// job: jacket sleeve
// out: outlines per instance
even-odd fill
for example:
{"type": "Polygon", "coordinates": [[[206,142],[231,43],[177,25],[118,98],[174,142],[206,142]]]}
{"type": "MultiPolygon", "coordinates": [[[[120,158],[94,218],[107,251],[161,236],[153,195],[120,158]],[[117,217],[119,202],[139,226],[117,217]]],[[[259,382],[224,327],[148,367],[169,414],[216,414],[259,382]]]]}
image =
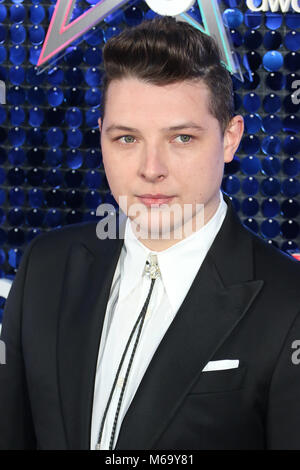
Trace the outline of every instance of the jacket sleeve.
{"type": "Polygon", "coordinates": [[[29,261],[32,248],[36,241],[36,238],[29,243],[24,252],[16,275],[5,304],[1,336],[1,340],[2,352],[4,345],[5,357],[0,366],[0,449],[8,450],[25,449],[36,449],[36,442],[32,417],[31,415],[30,400],[28,394],[22,349],[22,314],[23,294],[25,287],[29,261]]]}
{"type": "Polygon", "coordinates": [[[277,449],[300,450],[300,312],[299,312],[290,328],[283,345],[271,380],[269,392],[267,422],[267,449],[277,449]]]}

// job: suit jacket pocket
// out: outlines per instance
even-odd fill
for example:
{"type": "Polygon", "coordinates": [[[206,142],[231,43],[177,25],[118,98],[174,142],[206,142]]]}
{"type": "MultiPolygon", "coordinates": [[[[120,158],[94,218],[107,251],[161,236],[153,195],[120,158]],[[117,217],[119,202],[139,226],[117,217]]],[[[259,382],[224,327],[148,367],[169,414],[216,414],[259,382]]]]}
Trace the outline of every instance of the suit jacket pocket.
{"type": "Polygon", "coordinates": [[[221,370],[216,370],[212,371],[202,372],[197,381],[190,390],[189,394],[194,394],[222,392],[232,391],[238,389],[243,388],[243,386],[247,368],[246,366],[241,366],[236,368],[221,370]]]}

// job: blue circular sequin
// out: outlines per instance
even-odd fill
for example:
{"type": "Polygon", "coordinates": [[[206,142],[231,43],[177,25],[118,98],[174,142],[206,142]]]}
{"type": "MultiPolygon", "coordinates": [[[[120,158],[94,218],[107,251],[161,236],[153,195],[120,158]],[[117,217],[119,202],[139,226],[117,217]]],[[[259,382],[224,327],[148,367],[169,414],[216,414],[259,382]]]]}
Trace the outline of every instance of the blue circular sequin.
{"type": "Polygon", "coordinates": [[[37,107],[34,107],[30,109],[29,113],[29,117],[28,121],[31,126],[34,127],[38,127],[43,123],[44,119],[44,113],[42,109],[37,107]]]}
{"type": "Polygon", "coordinates": [[[86,126],[89,127],[94,128],[98,128],[98,120],[100,117],[100,109],[98,108],[93,108],[87,111],[86,112],[86,120],[85,118],[86,126]]]}
{"type": "Polygon", "coordinates": [[[18,65],[15,66],[10,68],[8,73],[8,77],[11,83],[15,85],[20,85],[24,82],[25,78],[25,72],[24,68],[23,68],[18,65]]]}
{"type": "Polygon", "coordinates": [[[36,86],[38,86],[43,83],[45,77],[44,73],[41,73],[37,66],[34,66],[28,69],[27,70],[26,75],[26,79],[29,84],[36,86]]]}
{"type": "Polygon", "coordinates": [[[22,145],[25,141],[26,137],[26,133],[23,128],[16,127],[11,129],[8,132],[8,139],[12,146],[17,147],[22,145]]]}
{"type": "Polygon", "coordinates": [[[88,65],[92,66],[96,66],[101,64],[102,60],[102,52],[100,48],[95,47],[91,47],[85,51],[84,56],[84,60],[88,65]]]}
{"type": "Polygon", "coordinates": [[[277,51],[273,50],[266,53],[263,58],[263,65],[266,70],[271,72],[279,70],[283,65],[284,61],[282,54],[277,51]]]}
{"type": "Polygon", "coordinates": [[[24,122],[25,118],[25,111],[21,108],[22,107],[16,106],[12,108],[10,112],[11,124],[14,126],[19,126],[24,122]]]}
{"type": "Polygon", "coordinates": [[[288,239],[296,239],[299,234],[300,229],[298,223],[292,220],[287,220],[289,221],[286,221],[281,224],[281,228],[283,236],[288,239]]]}
{"type": "Polygon", "coordinates": [[[8,159],[11,164],[16,166],[21,165],[25,162],[26,157],[24,152],[21,148],[17,147],[10,150],[9,149],[8,155],[8,159]]]}
{"type": "Polygon", "coordinates": [[[96,107],[100,106],[101,102],[101,93],[99,89],[95,88],[90,88],[92,89],[87,90],[85,94],[85,102],[86,102],[88,106],[95,107],[96,107]]]}
{"type": "Polygon", "coordinates": [[[283,195],[289,198],[294,198],[298,196],[300,192],[300,183],[297,179],[291,178],[287,179],[286,179],[282,182],[281,189],[283,195]]]}
{"type": "Polygon", "coordinates": [[[15,187],[9,191],[9,198],[10,204],[16,207],[17,206],[23,206],[23,205],[25,201],[25,196],[24,192],[21,188],[15,187]]]}
{"type": "Polygon", "coordinates": [[[298,116],[292,115],[288,115],[290,116],[286,116],[283,121],[283,131],[289,134],[296,134],[300,132],[300,117],[298,116]]]}
{"type": "Polygon", "coordinates": [[[58,128],[54,127],[49,129],[46,136],[47,142],[50,147],[57,147],[61,146],[64,140],[64,135],[62,131],[58,128]]]}
{"type": "Polygon", "coordinates": [[[86,173],[84,181],[86,186],[91,189],[96,189],[100,188],[101,184],[102,184],[103,176],[101,172],[94,170],[92,170],[86,173]]]}
{"type": "Polygon", "coordinates": [[[97,46],[104,42],[104,35],[103,30],[94,26],[84,37],[84,40],[91,46],[97,46]]]}
{"type": "Polygon", "coordinates": [[[235,9],[229,8],[224,11],[223,16],[223,20],[225,25],[229,28],[238,28],[243,22],[243,14],[239,9],[235,9]]]}
{"type": "Polygon", "coordinates": [[[0,7],[0,21],[1,23],[5,20],[7,15],[7,11],[5,6],[1,4],[0,7]]]}
{"type": "Polygon", "coordinates": [[[64,55],[64,59],[67,64],[73,67],[76,67],[80,65],[83,59],[83,52],[81,48],[77,46],[72,46],[68,48],[67,47],[66,51],[66,55],[64,55]]]}
{"type": "Polygon", "coordinates": [[[57,208],[62,207],[64,198],[62,192],[59,190],[54,188],[48,191],[47,192],[45,198],[46,203],[48,207],[57,208]]]}
{"type": "Polygon", "coordinates": [[[42,207],[42,206],[44,202],[44,196],[43,191],[37,188],[32,188],[34,189],[30,189],[28,193],[28,200],[31,207],[36,208],[42,207]]]}
{"type": "Polygon", "coordinates": [[[264,37],[263,42],[264,47],[268,50],[275,50],[279,48],[281,46],[282,42],[282,37],[280,33],[276,31],[270,31],[266,33],[264,37]]]}
{"type": "Polygon", "coordinates": [[[300,28],[300,21],[299,14],[298,14],[295,12],[291,13],[287,12],[285,15],[285,18],[286,26],[291,29],[296,29],[300,28]]]}
{"type": "Polygon", "coordinates": [[[280,192],[281,186],[279,181],[278,180],[278,179],[272,177],[268,177],[270,178],[264,179],[261,183],[261,190],[263,195],[266,196],[270,196],[274,197],[275,196],[280,192]]]}
{"type": "Polygon", "coordinates": [[[48,71],[48,73],[47,78],[49,83],[54,86],[56,86],[62,83],[64,79],[64,71],[56,66],[52,68],[48,71]]]}
{"type": "Polygon", "coordinates": [[[17,24],[15,24],[10,27],[10,36],[12,43],[17,44],[21,44],[25,41],[26,37],[26,30],[23,25],[17,24]]]}
{"type": "Polygon", "coordinates": [[[257,94],[252,92],[244,96],[243,103],[243,105],[246,111],[254,113],[260,108],[261,103],[260,98],[257,94]]]}
{"type": "Polygon", "coordinates": [[[255,156],[250,156],[243,158],[241,162],[241,168],[243,172],[247,175],[254,175],[258,173],[261,169],[261,164],[259,158],[255,156]]]}
{"type": "Polygon", "coordinates": [[[275,113],[279,111],[281,107],[281,100],[279,96],[273,93],[270,94],[265,96],[263,101],[263,105],[265,112],[270,113],[275,113]]]}
{"type": "Polygon", "coordinates": [[[67,131],[67,141],[68,147],[75,148],[76,148],[80,147],[82,142],[83,138],[82,132],[78,129],[73,128],[67,131]]]}
{"type": "Polygon", "coordinates": [[[241,207],[244,214],[245,215],[248,217],[252,217],[256,215],[258,213],[259,209],[259,205],[256,199],[251,197],[250,197],[243,200],[242,203],[241,207]]]}
{"type": "Polygon", "coordinates": [[[53,148],[49,150],[48,149],[46,156],[46,160],[49,166],[53,167],[57,167],[61,166],[63,156],[61,150],[57,148],[53,148]]]}
{"type": "Polygon", "coordinates": [[[299,174],[300,170],[300,164],[299,160],[295,157],[290,157],[284,160],[282,167],[285,174],[291,177],[295,177],[299,174]]]}
{"type": "Polygon", "coordinates": [[[64,99],[64,95],[63,91],[59,88],[58,87],[54,87],[50,89],[49,89],[47,93],[47,96],[48,102],[50,105],[55,107],[61,105],[64,99]]]}
{"type": "Polygon", "coordinates": [[[293,135],[285,138],[283,142],[283,149],[286,154],[293,156],[297,154],[300,150],[300,140],[296,137],[293,135]]]}
{"type": "Polygon", "coordinates": [[[279,153],[281,149],[281,142],[279,138],[275,136],[271,135],[266,137],[262,140],[261,147],[262,151],[266,154],[269,154],[274,155],[279,153]]]}
{"type": "Polygon", "coordinates": [[[69,150],[66,155],[66,162],[69,168],[74,169],[78,169],[82,167],[83,161],[83,156],[81,152],[76,149],[71,149],[73,150],[69,150]]]}
{"type": "Polygon", "coordinates": [[[279,28],[280,28],[281,25],[283,20],[283,15],[279,13],[270,12],[266,12],[265,17],[265,24],[268,29],[275,30],[279,28]]]}
{"type": "Polygon", "coordinates": [[[273,238],[277,237],[280,233],[280,226],[278,222],[276,220],[272,219],[270,219],[263,221],[261,224],[261,232],[264,237],[269,238],[273,238]]]}
{"type": "Polygon", "coordinates": [[[85,163],[88,168],[98,168],[101,166],[102,162],[102,158],[101,153],[99,150],[94,149],[87,151],[85,158],[85,163]]]}
{"type": "Polygon", "coordinates": [[[268,134],[275,134],[281,130],[282,128],[282,124],[281,119],[277,116],[272,114],[267,116],[266,115],[263,119],[262,124],[262,130],[268,134]]]}
{"type": "Polygon", "coordinates": [[[136,26],[140,23],[142,22],[144,15],[142,9],[139,8],[134,5],[133,6],[129,6],[124,12],[123,10],[123,18],[127,25],[132,26],[136,26]]]}
{"type": "Polygon", "coordinates": [[[17,23],[23,23],[24,20],[26,16],[26,10],[24,6],[19,4],[15,5],[12,5],[10,8],[10,18],[12,22],[17,23]]]}
{"type": "Polygon", "coordinates": [[[103,33],[104,35],[104,42],[107,42],[110,38],[119,34],[122,30],[116,26],[112,26],[112,27],[107,28],[105,32],[103,33]]]}
{"type": "Polygon", "coordinates": [[[252,29],[247,31],[246,32],[244,36],[244,43],[246,47],[250,49],[254,49],[258,48],[262,44],[263,38],[260,32],[256,30],[252,29]]]}
{"type": "Polygon", "coordinates": [[[262,18],[262,14],[259,12],[254,12],[251,10],[247,10],[245,14],[244,22],[246,26],[252,29],[256,29],[260,27],[261,26],[262,18]]]}
{"type": "Polygon", "coordinates": [[[263,201],[261,206],[261,210],[264,216],[265,217],[270,218],[275,217],[279,214],[280,210],[280,208],[279,204],[277,200],[272,198],[268,198],[263,201]]]}
{"type": "Polygon", "coordinates": [[[45,31],[43,27],[39,25],[33,25],[29,30],[29,38],[32,44],[37,45],[39,45],[43,43],[45,36],[45,31]]]}
{"type": "Polygon", "coordinates": [[[284,75],[280,72],[271,72],[266,78],[266,85],[270,88],[275,91],[280,90],[284,88],[286,84],[286,79],[284,75]]]}
{"type": "Polygon", "coordinates": [[[252,176],[251,176],[247,178],[245,178],[242,182],[242,191],[248,196],[253,196],[258,193],[259,188],[259,184],[256,178],[252,176]]]}
{"type": "Polygon", "coordinates": [[[11,63],[15,65],[20,65],[25,61],[26,57],[26,49],[22,46],[18,44],[14,46],[9,49],[9,58],[11,63]]]}
{"type": "Polygon", "coordinates": [[[300,49],[300,32],[295,31],[293,30],[286,34],[284,41],[285,46],[291,51],[296,51],[300,49]]]}
{"type": "Polygon", "coordinates": [[[5,47],[2,45],[0,45],[0,63],[4,63],[2,62],[6,61],[7,56],[7,52],[5,47]]]}
{"type": "Polygon", "coordinates": [[[284,64],[287,69],[292,72],[293,72],[297,71],[300,67],[300,54],[296,52],[289,52],[291,53],[286,54],[284,58],[284,64]]]}
{"type": "Polygon", "coordinates": [[[32,5],[29,10],[30,19],[31,23],[35,24],[39,24],[40,23],[44,20],[45,16],[45,10],[43,6],[39,4],[34,4],[36,5],[32,5]]]}
{"type": "Polygon", "coordinates": [[[243,138],[242,141],[242,148],[245,153],[249,155],[250,154],[256,154],[260,149],[260,139],[256,136],[251,134],[251,135],[248,136],[243,138]]]}
{"type": "Polygon", "coordinates": [[[78,108],[74,107],[73,108],[69,108],[67,112],[66,113],[66,121],[68,125],[72,128],[79,128],[82,123],[82,113],[78,108]]]}
{"type": "Polygon", "coordinates": [[[262,123],[261,117],[257,114],[252,114],[244,116],[245,129],[247,133],[252,134],[258,133],[261,127],[262,123]]]}
{"type": "Polygon", "coordinates": [[[87,193],[85,197],[85,203],[88,208],[92,209],[96,209],[102,202],[102,198],[100,194],[96,191],[92,190],[87,193]]]}
{"type": "Polygon", "coordinates": [[[295,218],[299,216],[300,212],[300,204],[296,201],[291,198],[289,199],[284,200],[281,206],[281,212],[283,217],[288,218],[295,218]]]}

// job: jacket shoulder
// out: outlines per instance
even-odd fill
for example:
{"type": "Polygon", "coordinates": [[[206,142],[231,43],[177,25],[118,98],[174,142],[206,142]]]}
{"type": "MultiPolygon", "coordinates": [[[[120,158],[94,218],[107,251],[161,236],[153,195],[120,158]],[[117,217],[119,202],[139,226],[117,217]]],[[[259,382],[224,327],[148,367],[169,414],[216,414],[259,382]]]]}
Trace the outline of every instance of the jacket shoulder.
{"type": "Polygon", "coordinates": [[[268,279],[274,282],[289,284],[290,287],[299,289],[300,273],[300,263],[290,255],[272,245],[269,244],[256,234],[250,233],[253,241],[254,253],[254,265],[256,276],[268,279]]]}

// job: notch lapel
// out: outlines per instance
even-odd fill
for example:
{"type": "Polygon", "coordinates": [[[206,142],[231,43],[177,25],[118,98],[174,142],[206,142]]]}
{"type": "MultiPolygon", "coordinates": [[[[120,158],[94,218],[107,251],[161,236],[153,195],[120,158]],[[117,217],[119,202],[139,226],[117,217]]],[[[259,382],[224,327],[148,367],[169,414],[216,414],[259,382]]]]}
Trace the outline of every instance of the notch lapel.
{"type": "Polygon", "coordinates": [[[90,449],[90,434],[95,376],[100,341],[109,294],[113,278],[123,243],[122,239],[100,241],[96,236],[96,224],[93,231],[92,241],[76,242],[72,245],[68,259],[62,296],[58,329],[57,355],[58,359],[58,375],[62,412],[69,449],[90,449]]]}

